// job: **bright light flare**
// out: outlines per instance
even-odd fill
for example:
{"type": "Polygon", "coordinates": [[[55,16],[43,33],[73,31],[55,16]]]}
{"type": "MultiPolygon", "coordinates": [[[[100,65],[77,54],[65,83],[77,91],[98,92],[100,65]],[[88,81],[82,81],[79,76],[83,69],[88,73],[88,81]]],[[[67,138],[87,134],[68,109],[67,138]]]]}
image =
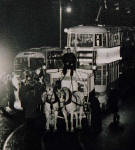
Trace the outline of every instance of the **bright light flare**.
{"type": "Polygon", "coordinates": [[[10,70],[12,67],[12,58],[11,53],[9,49],[1,45],[0,46],[0,74],[4,72],[6,72],[10,71],[10,70]]]}
{"type": "Polygon", "coordinates": [[[72,11],[72,9],[69,5],[66,9],[67,14],[68,13],[71,13],[72,11]]]}

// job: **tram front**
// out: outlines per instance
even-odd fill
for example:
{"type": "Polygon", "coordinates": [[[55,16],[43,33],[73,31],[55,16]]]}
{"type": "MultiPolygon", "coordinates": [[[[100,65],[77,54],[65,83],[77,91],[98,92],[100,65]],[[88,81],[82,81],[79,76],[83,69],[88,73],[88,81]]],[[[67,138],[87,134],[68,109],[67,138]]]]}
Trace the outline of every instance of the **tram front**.
{"type": "Polygon", "coordinates": [[[109,85],[113,82],[115,82],[119,77],[119,63],[121,59],[120,54],[120,39],[121,35],[120,30],[118,27],[107,27],[101,26],[103,27],[97,26],[76,26],[68,29],[64,29],[67,34],[67,45],[76,56],[77,58],[77,68],[80,68],[86,70],[90,70],[94,73],[95,89],[96,92],[102,108],[104,106],[107,104],[107,95],[106,91],[108,86],[109,85]]]}
{"type": "Polygon", "coordinates": [[[13,75],[12,82],[14,86],[17,90],[14,91],[15,98],[14,107],[14,108],[18,110],[22,110],[21,104],[20,101],[18,94],[19,94],[19,83],[25,79],[25,72],[34,72],[40,68],[41,68],[42,64],[44,64],[45,60],[45,58],[44,54],[43,54],[39,52],[34,52],[29,51],[25,52],[21,52],[18,54],[16,56],[14,60],[14,71],[13,75]]]}

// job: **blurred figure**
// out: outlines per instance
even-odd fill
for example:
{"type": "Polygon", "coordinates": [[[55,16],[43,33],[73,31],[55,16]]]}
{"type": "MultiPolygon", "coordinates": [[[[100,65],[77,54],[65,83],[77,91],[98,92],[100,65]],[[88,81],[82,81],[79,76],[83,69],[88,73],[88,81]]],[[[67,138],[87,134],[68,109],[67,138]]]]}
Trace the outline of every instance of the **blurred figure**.
{"type": "Polygon", "coordinates": [[[16,87],[13,85],[12,80],[12,76],[10,75],[8,75],[7,82],[7,88],[8,92],[7,90],[8,98],[8,107],[13,110],[14,109],[14,105],[15,99],[14,91],[17,91],[16,87]]]}
{"type": "Polygon", "coordinates": [[[42,87],[43,85],[45,89],[46,87],[46,74],[47,76],[46,70],[46,66],[44,62],[41,67],[35,71],[34,79],[42,84],[42,87]]]}
{"type": "Polygon", "coordinates": [[[102,125],[102,120],[101,113],[100,104],[98,99],[95,94],[95,90],[94,90],[90,93],[89,97],[91,109],[91,125],[92,131],[97,132],[101,131],[102,125]]]}
{"type": "Polygon", "coordinates": [[[119,94],[117,90],[113,88],[110,89],[109,100],[109,108],[111,112],[112,114],[113,112],[113,123],[117,123],[115,124],[119,123],[120,117],[118,113],[119,110],[118,105],[118,101],[119,97],[118,96],[119,94]]]}
{"type": "Polygon", "coordinates": [[[39,78],[43,76],[44,77],[45,77],[46,71],[46,65],[47,64],[43,63],[40,69],[39,76],[39,78]]]}
{"type": "Polygon", "coordinates": [[[43,122],[42,113],[40,109],[41,101],[41,96],[39,90],[40,90],[36,83],[34,82],[32,78],[28,77],[29,79],[27,84],[25,84],[21,83],[19,92],[19,96],[21,101],[21,104],[23,108],[25,116],[25,149],[27,150],[32,149],[36,150],[40,150],[41,148],[39,147],[41,142],[41,136],[43,132],[43,127],[44,123],[43,122]]]}

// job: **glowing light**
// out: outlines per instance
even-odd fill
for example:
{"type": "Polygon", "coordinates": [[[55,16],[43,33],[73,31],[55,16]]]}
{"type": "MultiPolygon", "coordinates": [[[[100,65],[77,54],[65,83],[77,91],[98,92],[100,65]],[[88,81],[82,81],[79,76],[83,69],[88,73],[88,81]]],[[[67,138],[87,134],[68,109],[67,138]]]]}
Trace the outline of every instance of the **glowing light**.
{"type": "Polygon", "coordinates": [[[67,33],[68,31],[67,27],[66,29],[65,27],[64,32],[67,33]]]}
{"type": "Polygon", "coordinates": [[[70,8],[69,5],[66,9],[67,12],[70,13],[72,12],[71,6],[70,8]]]}
{"type": "Polygon", "coordinates": [[[129,10],[125,13],[130,14],[132,12],[129,10]]]}
{"type": "Polygon", "coordinates": [[[12,55],[11,52],[8,50],[10,49],[2,45],[0,45],[0,74],[4,72],[6,72],[10,70],[12,66],[12,57],[11,59],[12,55]]]}

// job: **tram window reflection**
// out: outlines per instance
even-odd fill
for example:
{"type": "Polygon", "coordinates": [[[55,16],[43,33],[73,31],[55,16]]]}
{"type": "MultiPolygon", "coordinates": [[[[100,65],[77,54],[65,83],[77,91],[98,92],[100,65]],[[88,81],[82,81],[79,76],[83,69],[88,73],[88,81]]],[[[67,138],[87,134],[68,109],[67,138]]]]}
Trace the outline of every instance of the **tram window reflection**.
{"type": "Polygon", "coordinates": [[[74,48],[75,44],[75,34],[71,34],[71,46],[73,46],[74,48]]]}
{"type": "Polygon", "coordinates": [[[16,63],[15,68],[16,69],[21,69],[19,70],[24,69],[27,67],[28,67],[28,60],[29,59],[25,58],[19,57],[21,58],[16,58],[15,61],[15,65],[16,63]]]}
{"type": "Polygon", "coordinates": [[[53,52],[48,52],[47,61],[47,68],[52,69],[54,69],[59,68],[59,69],[63,67],[62,56],[62,51],[51,51],[53,52]]]}
{"type": "Polygon", "coordinates": [[[77,34],[77,46],[82,47],[93,47],[93,35],[91,34],[77,34]]]}

